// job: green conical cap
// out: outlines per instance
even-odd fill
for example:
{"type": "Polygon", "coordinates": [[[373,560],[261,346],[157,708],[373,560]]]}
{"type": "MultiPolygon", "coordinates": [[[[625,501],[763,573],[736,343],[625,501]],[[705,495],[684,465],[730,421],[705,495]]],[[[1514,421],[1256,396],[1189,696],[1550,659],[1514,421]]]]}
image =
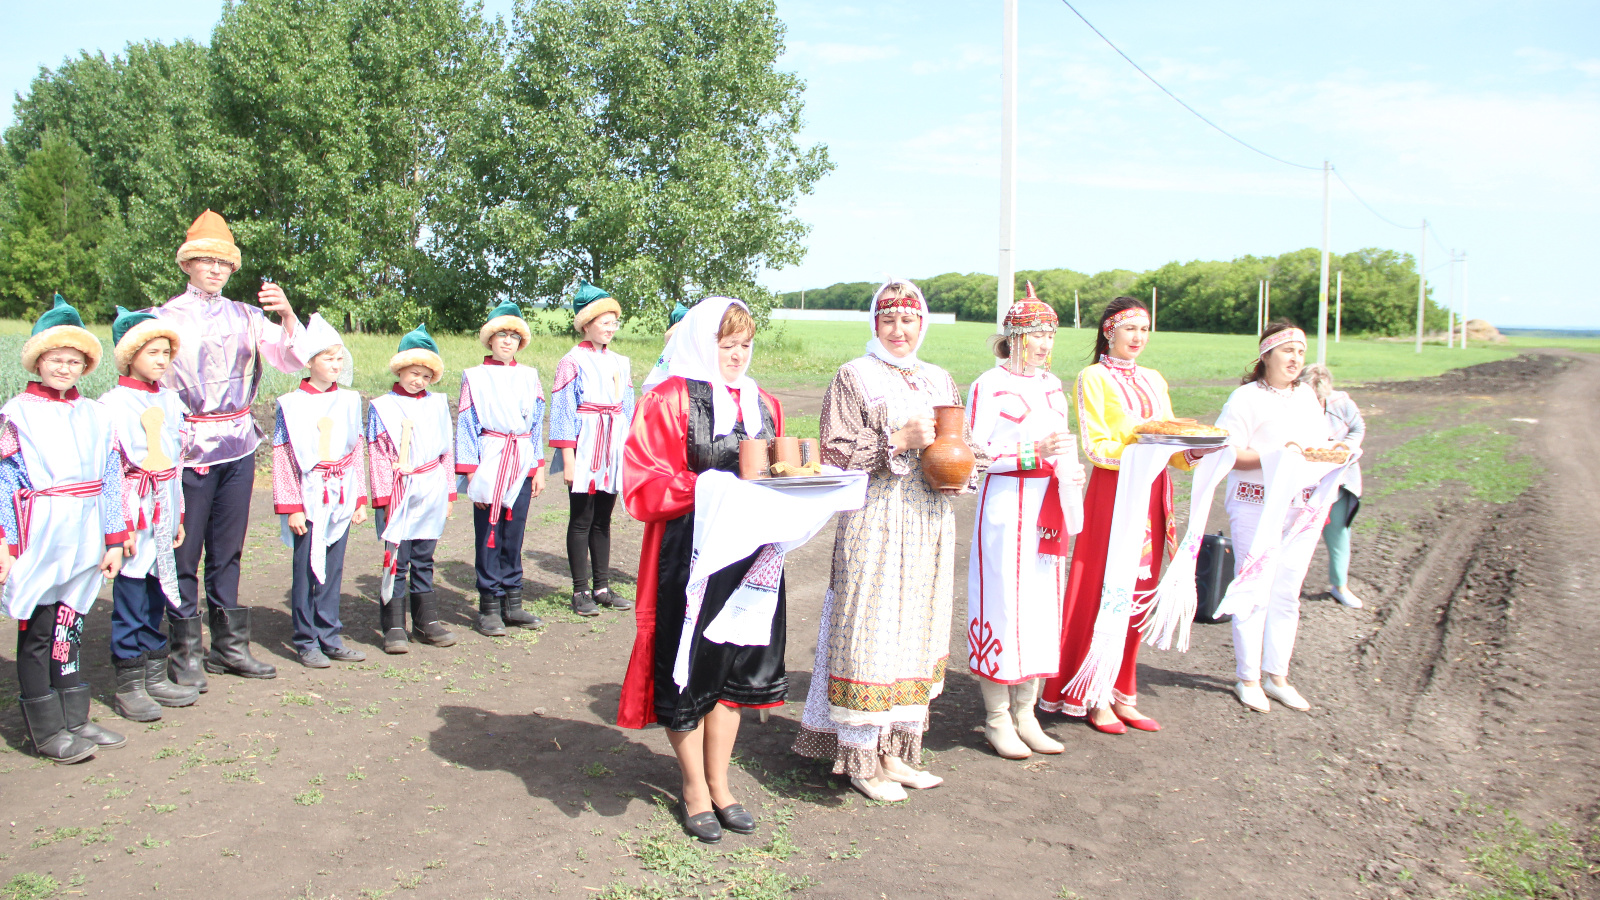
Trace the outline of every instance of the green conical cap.
{"type": "Polygon", "coordinates": [[[116,316],[112,325],[113,346],[119,345],[128,331],[143,322],[152,320],[156,318],[152,313],[141,311],[131,311],[119,305],[116,308],[116,316]]]}
{"type": "Polygon", "coordinates": [[[611,295],[603,289],[591,284],[585,280],[580,279],[579,285],[572,302],[572,307],[575,314],[581,311],[584,307],[597,300],[611,297],[611,295]]]}
{"type": "Polygon", "coordinates": [[[681,302],[677,302],[669,315],[669,326],[677,325],[689,312],[690,307],[686,306],[681,302]]]}
{"type": "Polygon", "coordinates": [[[509,300],[505,300],[492,309],[486,319],[487,322],[503,316],[514,316],[520,319],[524,317],[521,308],[513,301],[509,300]]]}
{"type": "Polygon", "coordinates": [[[419,324],[416,328],[402,337],[399,343],[397,352],[402,353],[407,351],[421,349],[438,355],[439,349],[435,341],[427,331],[424,324],[419,324]]]}
{"type": "Polygon", "coordinates": [[[60,294],[55,293],[53,307],[42,314],[33,327],[31,334],[36,335],[52,327],[67,326],[83,327],[83,322],[77,310],[66,301],[60,294]]]}

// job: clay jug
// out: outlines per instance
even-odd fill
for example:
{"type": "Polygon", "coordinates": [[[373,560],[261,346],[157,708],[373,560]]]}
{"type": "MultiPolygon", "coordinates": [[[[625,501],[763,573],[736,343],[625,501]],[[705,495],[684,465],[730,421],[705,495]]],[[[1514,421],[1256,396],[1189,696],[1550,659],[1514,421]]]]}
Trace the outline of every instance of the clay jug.
{"type": "Polygon", "coordinates": [[[936,436],[934,441],[921,452],[921,463],[924,477],[932,488],[937,490],[966,488],[976,464],[976,458],[964,439],[964,407],[959,405],[934,406],[936,436]]]}

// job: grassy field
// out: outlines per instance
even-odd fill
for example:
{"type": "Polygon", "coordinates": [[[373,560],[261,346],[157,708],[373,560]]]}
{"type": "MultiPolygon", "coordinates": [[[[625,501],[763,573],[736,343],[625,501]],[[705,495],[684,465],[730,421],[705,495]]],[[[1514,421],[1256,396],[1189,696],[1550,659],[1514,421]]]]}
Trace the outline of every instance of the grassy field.
{"type": "MultiPolygon", "coordinates": [[[[1178,414],[1208,418],[1216,413],[1254,356],[1255,339],[1251,336],[1160,332],[1153,339],[1140,361],[1161,371],[1171,386],[1178,414]]],[[[1457,349],[1426,343],[1420,355],[1409,342],[1351,340],[1329,345],[1328,360],[1338,384],[1363,383],[1431,376],[1455,368],[1509,357],[1526,348],[1558,346],[1600,353],[1600,339],[1557,339],[1518,337],[1505,344],[1457,349]]],[[[758,337],[751,374],[766,387],[794,390],[822,389],[841,365],[861,354],[869,332],[863,323],[776,322],[758,337]]],[[[920,353],[922,358],[945,368],[964,386],[995,363],[987,341],[993,329],[984,322],[934,326],[920,353]]],[[[399,336],[355,334],[345,336],[356,362],[354,387],[368,394],[383,393],[393,381],[386,368],[399,336]]],[[[484,353],[474,334],[436,335],[448,372],[439,387],[453,395],[458,389],[460,371],[480,361],[484,353]]],[[[1053,369],[1066,381],[1088,361],[1094,332],[1068,329],[1058,333],[1053,369]]],[[[573,345],[571,336],[541,333],[518,357],[523,363],[537,367],[548,386],[557,361],[573,345]]],[[[659,334],[630,334],[626,327],[617,337],[616,350],[632,358],[635,380],[641,380],[660,353],[659,334]]],[[[31,326],[22,320],[0,320],[0,359],[16,359],[31,326]]],[[[294,388],[299,376],[266,370],[261,395],[269,398],[294,388]]],[[[83,392],[95,397],[115,382],[110,360],[84,381],[83,392]]],[[[26,379],[19,366],[0,366],[0,393],[8,397],[20,391],[26,379]]],[[[813,434],[815,416],[795,422],[797,432],[813,434]]],[[[91,327],[109,347],[110,327],[99,325],[91,327]]],[[[535,326],[554,331],[554,326],[535,318],[535,326]]]]}

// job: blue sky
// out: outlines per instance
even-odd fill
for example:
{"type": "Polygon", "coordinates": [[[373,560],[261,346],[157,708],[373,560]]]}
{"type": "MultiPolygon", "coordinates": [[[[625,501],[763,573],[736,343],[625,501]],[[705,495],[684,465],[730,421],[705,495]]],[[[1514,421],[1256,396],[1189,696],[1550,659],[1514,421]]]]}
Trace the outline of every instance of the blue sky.
{"type": "MultiPolygon", "coordinates": [[[[1469,313],[1502,325],[1600,327],[1600,288],[1589,263],[1600,236],[1600,9],[1586,2],[1349,2],[1339,5],[1256,2],[1201,4],[1156,0],[1082,0],[1077,8],[1169,88],[1238,136],[1284,158],[1315,166],[1330,158],[1370,205],[1407,226],[1427,217],[1437,228],[1427,253],[1438,298],[1448,286],[1447,247],[1466,251],[1470,259],[1469,313]]],[[[784,65],[808,81],[805,138],[828,144],[837,168],[798,209],[813,228],[804,264],[764,276],[765,283],[784,290],[900,274],[916,277],[948,271],[995,271],[997,263],[1000,3],[996,0],[875,0],[869,4],[777,0],[789,32],[784,65]]],[[[1020,0],[1019,268],[1146,269],[1169,261],[1274,254],[1320,242],[1322,176],[1263,159],[1208,128],[1140,77],[1056,0],[1020,0]]],[[[66,22],[47,5],[2,0],[7,24],[0,42],[0,121],[10,121],[11,94],[25,90],[36,71],[84,48],[113,51],[131,39],[207,38],[221,7],[213,0],[149,0],[135,4],[82,0],[66,22]]],[[[1339,253],[1371,245],[1416,252],[1419,232],[1392,227],[1365,210],[1335,181],[1332,244],[1339,253]]],[[[491,13],[509,10],[509,0],[486,3],[491,13]]]]}

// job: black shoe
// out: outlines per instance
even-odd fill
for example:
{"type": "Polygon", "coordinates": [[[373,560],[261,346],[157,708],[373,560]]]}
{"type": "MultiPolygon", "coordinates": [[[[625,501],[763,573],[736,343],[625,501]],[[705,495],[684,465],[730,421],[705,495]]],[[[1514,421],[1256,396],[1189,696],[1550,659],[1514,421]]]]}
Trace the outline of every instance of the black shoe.
{"type": "Polygon", "coordinates": [[[405,599],[399,595],[380,603],[380,627],[384,643],[384,651],[389,654],[404,654],[409,652],[408,639],[405,629],[405,599]]]}
{"type": "Polygon", "coordinates": [[[596,603],[614,610],[622,611],[633,608],[633,602],[616,594],[609,587],[596,589],[593,593],[593,598],[596,603]]]}
{"type": "Polygon", "coordinates": [[[453,646],[457,641],[456,636],[439,622],[438,615],[437,594],[433,592],[413,593],[410,600],[413,626],[413,637],[420,642],[441,647],[453,646]]]}
{"type": "Polygon", "coordinates": [[[599,611],[596,605],[591,591],[578,591],[573,594],[571,602],[571,608],[574,613],[580,616],[591,617],[599,615],[599,611]]]}
{"type": "Polygon", "coordinates": [[[204,662],[204,669],[211,674],[231,674],[247,678],[270,679],[277,675],[275,666],[256,660],[250,653],[251,609],[246,607],[225,608],[213,607],[210,611],[210,623],[212,640],[211,649],[204,662]]]}
{"type": "Polygon", "coordinates": [[[360,662],[366,660],[366,653],[343,645],[333,648],[324,648],[324,653],[326,657],[332,660],[350,662],[360,662]]]}
{"type": "Polygon", "coordinates": [[[710,811],[690,816],[687,812],[686,804],[680,802],[680,812],[683,818],[683,827],[688,834],[703,843],[712,844],[720,842],[723,837],[723,831],[715,812],[710,811]]]}
{"type": "Polygon", "coordinates": [[[541,627],[543,623],[541,618],[524,610],[520,590],[513,592],[504,596],[502,617],[505,625],[510,626],[534,628],[541,627]]]}
{"type": "Polygon", "coordinates": [[[65,725],[64,710],[61,695],[53,690],[48,696],[34,699],[19,698],[24,721],[36,752],[42,757],[58,764],[69,764],[79,762],[92,756],[98,748],[97,744],[68,730],[65,725]]]}
{"type": "Polygon", "coordinates": [[[186,618],[168,618],[169,636],[168,641],[169,655],[167,659],[168,673],[171,682],[180,686],[196,688],[200,694],[209,690],[202,663],[203,650],[201,617],[197,615],[186,618]]]}
{"type": "Polygon", "coordinates": [[[127,738],[120,734],[101,727],[90,721],[88,716],[91,694],[89,684],[80,684],[60,691],[61,702],[66,729],[74,735],[91,741],[99,749],[108,750],[123,747],[127,742],[127,738]]]}
{"type": "MultiPolygon", "coordinates": [[[[162,716],[162,706],[147,693],[145,686],[148,662],[146,657],[142,655],[131,659],[113,659],[116,685],[112,705],[113,711],[123,718],[138,722],[158,721],[162,716]]],[[[164,668],[165,664],[164,658],[159,664],[164,668]]]]}
{"type": "Polygon", "coordinates": [[[733,803],[726,807],[718,808],[713,804],[713,811],[717,819],[724,828],[738,834],[752,834],[757,829],[754,817],[739,803],[733,803]]]}
{"type": "Polygon", "coordinates": [[[151,699],[165,707],[181,708],[192,705],[197,701],[199,694],[198,688],[176,684],[168,679],[168,648],[161,648],[148,652],[145,667],[144,690],[151,699]]]}
{"type": "Polygon", "coordinates": [[[486,593],[480,593],[479,614],[474,629],[485,636],[496,637],[505,636],[506,632],[504,623],[500,615],[504,600],[498,596],[486,593]]]}

